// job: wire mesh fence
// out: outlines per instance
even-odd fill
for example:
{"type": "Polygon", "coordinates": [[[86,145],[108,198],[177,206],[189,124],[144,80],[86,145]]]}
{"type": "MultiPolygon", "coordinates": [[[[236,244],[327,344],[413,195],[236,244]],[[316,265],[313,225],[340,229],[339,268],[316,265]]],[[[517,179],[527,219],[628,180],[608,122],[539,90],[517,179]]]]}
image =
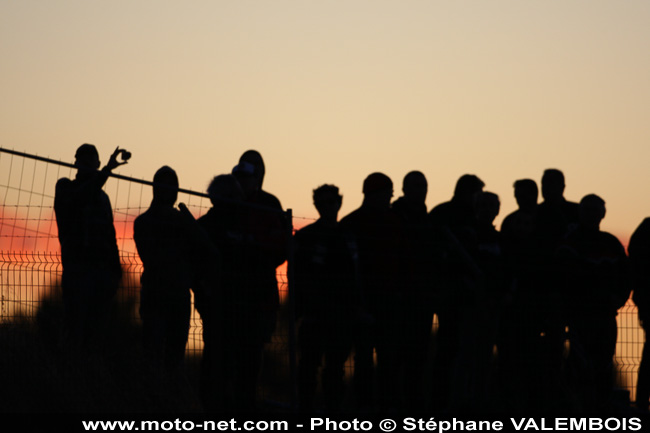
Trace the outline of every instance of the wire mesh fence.
{"type": "MultiPolygon", "coordinates": [[[[61,280],[63,271],[54,206],[56,182],[62,178],[74,179],[76,168],[71,164],[0,148],[0,334],[14,332],[17,326],[30,326],[37,322],[39,313],[47,303],[57,303],[61,298],[61,280]]],[[[129,318],[138,333],[141,326],[140,303],[141,278],[143,266],[135,245],[133,233],[134,220],[149,208],[152,198],[152,182],[117,175],[109,177],[103,188],[110,199],[122,271],[122,276],[116,298],[121,315],[129,318]]],[[[271,342],[266,348],[268,361],[274,366],[265,372],[265,381],[261,384],[260,395],[266,399],[288,405],[291,399],[290,344],[288,318],[285,307],[271,342]],[[279,394],[269,384],[282,384],[279,394]]],[[[201,316],[192,308],[186,351],[186,358],[195,360],[186,368],[196,370],[192,373],[196,376],[203,347],[201,316]]],[[[213,205],[204,193],[180,189],[178,198],[198,220],[213,205]]],[[[288,292],[287,263],[277,269],[279,296],[284,305],[288,292]]]]}
{"type": "MultiPolygon", "coordinates": [[[[62,177],[73,178],[75,170],[72,165],[0,149],[0,327],[15,322],[18,317],[28,322],[34,320],[45,299],[58,293],[62,272],[60,251],[53,205],[55,183],[62,177]]],[[[114,222],[123,271],[119,297],[129,309],[129,314],[134,323],[139,323],[138,302],[142,264],[133,240],[133,223],[136,217],[146,210],[151,200],[151,188],[149,183],[121,176],[109,178],[104,188],[113,206],[114,222]]],[[[273,354],[272,369],[267,368],[266,395],[289,404],[295,372],[294,356],[291,339],[294,325],[292,315],[287,310],[288,282],[286,263],[277,270],[280,296],[283,306],[279,324],[267,350],[273,354]],[[283,389],[280,393],[273,394],[273,385],[283,389]]],[[[638,324],[636,308],[629,300],[618,314],[618,338],[616,354],[617,380],[620,386],[634,395],[639,361],[644,341],[643,331],[638,324]]],[[[196,218],[205,214],[212,204],[204,194],[180,190],[178,202],[185,202],[196,218]]],[[[187,348],[187,354],[200,356],[203,345],[201,319],[193,308],[187,348]]],[[[352,370],[352,358],[347,363],[348,376],[352,370]]],[[[435,333],[437,323],[434,319],[431,330],[435,333]]],[[[302,226],[307,219],[301,218],[302,226]]]]}

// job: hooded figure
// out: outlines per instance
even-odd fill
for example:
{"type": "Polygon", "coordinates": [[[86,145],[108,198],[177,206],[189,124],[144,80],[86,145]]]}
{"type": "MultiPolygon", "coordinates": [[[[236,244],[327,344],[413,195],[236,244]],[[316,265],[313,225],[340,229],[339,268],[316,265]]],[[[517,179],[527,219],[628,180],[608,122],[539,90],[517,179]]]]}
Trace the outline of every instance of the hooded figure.
{"type": "Polygon", "coordinates": [[[194,276],[193,264],[196,260],[196,256],[201,250],[202,233],[198,225],[189,211],[183,204],[178,205],[182,210],[175,209],[178,191],[178,179],[174,170],[165,166],[156,172],[153,181],[153,198],[149,209],[134,220],[134,238],[138,252],[143,264],[140,314],[143,322],[143,342],[145,350],[151,361],[157,368],[164,367],[168,372],[178,373],[183,361],[190,323],[191,307],[191,296],[190,291],[194,276]]]}

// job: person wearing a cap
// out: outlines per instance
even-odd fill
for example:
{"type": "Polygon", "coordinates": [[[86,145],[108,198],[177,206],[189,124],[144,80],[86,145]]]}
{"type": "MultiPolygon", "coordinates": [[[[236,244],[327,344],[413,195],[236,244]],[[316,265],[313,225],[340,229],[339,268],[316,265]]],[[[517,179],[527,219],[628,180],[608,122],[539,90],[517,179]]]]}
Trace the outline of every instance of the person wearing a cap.
{"type": "Polygon", "coordinates": [[[363,187],[364,198],[361,207],[344,217],[340,223],[341,228],[347,230],[355,237],[358,248],[361,286],[361,310],[358,316],[358,329],[355,336],[355,361],[354,384],[357,401],[360,410],[372,409],[375,404],[373,400],[374,374],[373,350],[376,349],[379,393],[379,409],[387,410],[396,408],[398,395],[397,383],[400,357],[399,316],[401,274],[403,266],[401,262],[403,238],[399,219],[393,212],[390,206],[393,193],[393,184],[390,178],[384,174],[376,172],[371,174],[364,180],[363,187]]]}
{"type": "Polygon", "coordinates": [[[109,198],[102,188],[112,170],[126,163],[126,160],[118,161],[118,155],[125,157],[125,151],[116,148],[106,165],[99,171],[100,161],[96,147],[91,144],[83,144],[77,150],[75,156],[75,165],[77,173],[74,179],[60,178],[56,185],[54,206],[61,249],[63,298],[66,322],[72,340],[85,345],[92,342],[105,325],[108,308],[116,292],[121,275],[121,268],[111,205],[109,198]]]}

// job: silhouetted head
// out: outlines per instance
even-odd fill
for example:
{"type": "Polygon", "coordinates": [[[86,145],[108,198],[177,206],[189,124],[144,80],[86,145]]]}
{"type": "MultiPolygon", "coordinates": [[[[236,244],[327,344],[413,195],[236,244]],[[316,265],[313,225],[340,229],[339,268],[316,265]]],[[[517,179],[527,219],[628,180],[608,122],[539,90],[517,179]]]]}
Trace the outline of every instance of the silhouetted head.
{"type": "Polygon", "coordinates": [[[240,185],[245,197],[249,198],[256,194],[260,189],[260,184],[258,179],[255,174],[255,167],[251,163],[245,162],[241,162],[233,168],[232,173],[240,185]]]}
{"type": "Polygon", "coordinates": [[[339,188],[333,185],[324,184],[313,190],[313,202],[322,220],[333,222],[337,221],[338,217],[338,213],[342,204],[342,197],[339,192],[339,188]]]}
{"type": "Polygon", "coordinates": [[[475,197],[475,211],[476,217],[479,222],[493,224],[494,220],[498,215],[500,210],[500,201],[498,195],[490,192],[479,192],[475,197]]]}
{"type": "Polygon", "coordinates": [[[428,190],[428,185],[426,177],[419,171],[411,171],[404,177],[403,182],[402,190],[406,199],[419,203],[423,203],[425,202],[428,190]]]}
{"type": "Polygon", "coordinates": [[[393,195],[393,184],[390,178],[382,173],[376,172],[371,174],[364,180],[363,187],[364,200],[363,202],[364,206],[368,206],[373,208],[388,209],[390,206],[390,201],[393,195]]]}
{"type": "Polygon", "coordinates": [[[207,193],[213,206],[214,206],[220,203],[220,199],[224,199],[230,201],[240,201],[244,199],[244,194],[240,185],[235,176],[228,174],[224,174],[213,177],[207,189],[207,193]]]}
{"type": "Polygon", "coordinates": [[[158,204],[173,206],[177,199],[179,183],[176,172],[168,166],[162,166],[155,174],[153,180],[154,183],[153,188],[153,200],[158,204]]]}
{"type": "Polygon", "coordinates": [[[605,200],[594,194],[588,194],[580,202],[580,224],[586,228],[599,230],[601,221],[604,219],[606,213],[605,200]]]}
{"type": "Polygon", "coordinates": [[[554,202],[562,201],[565,187],[565,179],[562,171],[555,169],[546,169],[542,177],[542,195],[545,201],[553,203],[554,202]]]}
{"type": "Polygon", "coordinates": [[[238,165],[233,168],[232,174],[235,175],[242,188],[246,197],[251,197],[258,191],[262,189],[263,180],[265,175],[265,166],[261,155],[258,151],[252,150],[248,150],[240,157],[238,165]]]}
{"type": "Polygon", "coordinates": [[[525,210],[531,210],[535,208],[537,204],[539,192],[538,187],[535,181],[531,179],[521,179],[514,182],[514,195],[520,209],[525,210]]]}
{"type": "Polygon", "coordinates": [[[465,174],[459,178],[456,184],[454,192],[453,201],[459,202],[468,207],[473,206],[476,194],[482,191],[485,185],[483,181],[475,175],[471,174],[465,174]]]}
{"type": "Polygon", "coordinates": [[[75,154],[75,162],[74,164],[76,168],[81,169],[95,170],[99,169],[100,165],[100,160],[98,152],[95,146],[91,144],[86,143],[78,147],[75,154]]]}
{"type": "Polygon", "coordinates": [[[265,174],[265,165],[263,159],[261,155],[258,151],[254,150],[249,150],[244,152],[240,158],[239,163],[246,162],[253,165],[254,169],[254,176],[258,179],[259,183],[259,187],[261,190],[263,181],[265,174]]]}

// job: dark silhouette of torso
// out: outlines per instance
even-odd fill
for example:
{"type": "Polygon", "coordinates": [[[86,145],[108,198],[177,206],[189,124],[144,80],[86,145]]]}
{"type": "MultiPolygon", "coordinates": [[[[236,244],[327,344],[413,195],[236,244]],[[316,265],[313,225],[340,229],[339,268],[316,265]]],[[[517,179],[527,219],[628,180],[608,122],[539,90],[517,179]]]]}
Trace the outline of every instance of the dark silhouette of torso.
{"type": "Polygon", "coordinates": [[[287,236],[286,225],[280,202],[275,196],[267,192],[261,190],[246,201],[255,206],[246,208],[243,215],[244,220],[243,227],[245,233],[252,242],[247,250],[245,266],[250,278],[251,289],[256,291],[254,300],[262,309],[277,309],[279,305],[279,297],[276,273],[276,269],[286,260],[286,242],[287,236]]]}
{"type": "Polygon", "coordinates": [[[378,210],[362,206],[345,217],[340,222],[341,226],[352,233],[355,237],[359,250],[359,263],[361,276],[363,283],[363,290],[366,301],[375,293],[399,291],[400,286],[399,275],[401,268],[400,252],[402,251],[402,236],[399,219],[390,209],[378,210]]]}
{"type": "Polygon", "coordinates": [[[194,260],[193,254],[198,254],[198,245],[192,242],[193,235],[190,223],[181,212],[170,205],[155,204],[155,199],[149,209],[134,220],[134,238],[138,252],[143,264],[141,297],[140,302],[140,314],[143,321],[143,333],[145,349],[154,365],[163,366],[170,372],[176,372],[183,361],[190,323],[191,309],[191,289],[193,281],[194,271],[192,264],[194,260]]]}
{"type": "Polygon", "coordinates": [[[298,317],[304,317],[314,320],[329,322],[338,320],[349,321],[358,308],[355,266],[356,245],[351,235],[337,225],[328,225],[318,221],[303,228],[296,233],[295,238],[296,247],[295,254],[296,308],[298,317]]]}
{"type": "Polygon", "coordinates": [[[300,354],[299,369],[299,385],[300,407],[302,411],[309,412],[313,410],[313,404],[318,382],[318,368],[323,364],[321,380],[326,409],[330,411],[338,411],[344,396],[344,366],[352,347],[355,315],[359,307],[356,274],[356,245],[350,233],[341,228],[337,222],[326,222],[319,220],[303,228],[295,234],[295,262],[294,271],[296,316],[301,320],[298,336],[298,342],[300,354]]]}
{"type": "Polygon", "coordinates": [[[580,226],[568,236],[566,241],[557,253],[563,265],[565,287],[568,297],[568,319],[570,342],[570,350],[568,362],[570,376],[583,404],[590,409],[603,409],[609,400],[613,385],[613,359],[616,350],[617,332],[616,318],[618,309],[625,304],[630,292],[627,273],[627,258],[624,248],[615,236],[599,230],[580,226]]]}
{"type": "Polygon", "coordinates": [[[80,170],[74,180],[63,178],[57,182],[54,206],[61,248],[63,301],[65,306],[66,322],[73,339],[85,345],[91,343],[103,329],[106,323],[109,305],[114,297],[122,273],[110,200],[102,188],[108,177],[107,171],[87,170],[80,170]]]}
{"type": "Polygon", "coordinates": [[[64,178],[57,181],[54,208],[56,216],[64,271],[72,267],[92,265],[103,266],[109,268],[119,276],[121,271],[112,211],[110,200],[102,188],[108,176],[100,171],[90,173],[79,173],[74,180],[64,178]]]}
{"type": "Polygon", "coordinates": [[[397,382],[400,360],[399,325],[401,314],[401,281],[403,242],[399,218],[389,209],[390,201],[386,200],[385,207],[376,207],[365,204],[342,219],[340,225],[354,235],[359,250],[359,272],[361,284],[361,306],[369,318],[361,323],[355,343],[355,386],[359,407],[367,409],[373,405],[373,372],[374,368],[373,348],[377,354],[379,397],[379,406],[385,409],[397,404],[398,395],[397,382]]]}

